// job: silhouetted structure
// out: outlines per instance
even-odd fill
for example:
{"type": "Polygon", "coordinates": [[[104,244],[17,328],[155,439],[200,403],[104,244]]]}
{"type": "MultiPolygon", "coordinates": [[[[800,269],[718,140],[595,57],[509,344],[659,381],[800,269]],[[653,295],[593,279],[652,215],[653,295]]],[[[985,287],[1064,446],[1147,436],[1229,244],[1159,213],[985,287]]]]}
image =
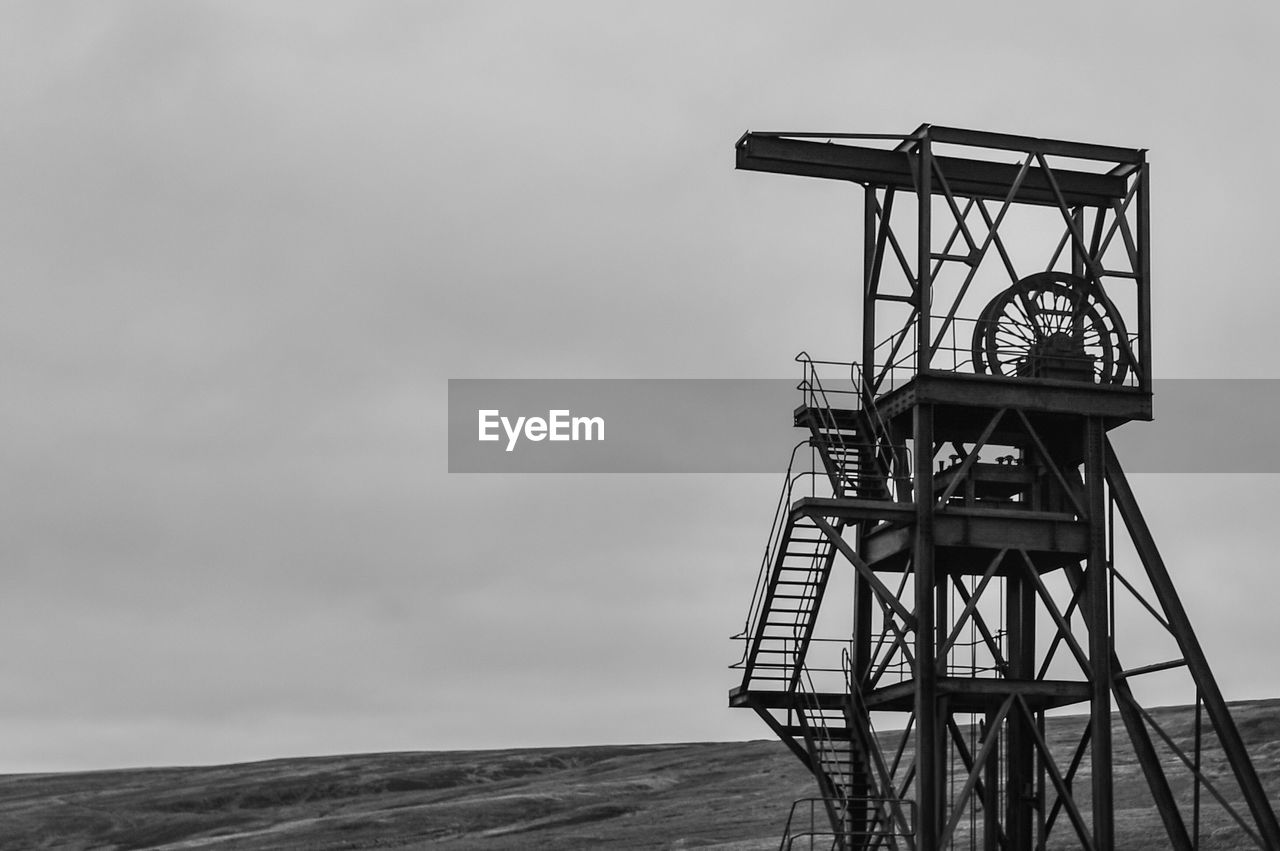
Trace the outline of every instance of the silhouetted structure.
{"type": "Polygon", "coordinates": [[[1199,847],[1202,803],[1226,806],[1241,832],[1261,848],[1280,849],[1280,828],[1106,434],[1127,421],[1152,419],[1148,166],[1142,150],[925,126],[908,135],[748,133],[736,143],[737,168],[848,181],[864,186],[861,365],[815,361],[803,354],[803,402],[794,419],[808,434],[793,457],[745,630],[741,683],[730,695],[731,705],[753,708],[813,772],[822,792],[788,826],[783,848],[820,837],[835,849],[1115,848],[1111,713],[1117,710],[1173,849],[1199,847]],[[1173,741],[1137,697],[1153,680],[1177,673],[1195,690],[1195,741],[1173,741]],[[1116,642],[1116,625],[1147,617],[1169,636],[1170,655],[1134,662],[1116,642]],[[1046,713],[1074,705],[1089,712],[1072,753],[1053,753],[1044,737],[1046,713]],[[898,746],[882,749],[872,723],[895,714],[889,733],[898,746]],[[823,640],[833,614],[847,616],[833,640],[823,640]],[[1220,772],[1205,768],[1211,749],[1226,765],[1220,772]]]}

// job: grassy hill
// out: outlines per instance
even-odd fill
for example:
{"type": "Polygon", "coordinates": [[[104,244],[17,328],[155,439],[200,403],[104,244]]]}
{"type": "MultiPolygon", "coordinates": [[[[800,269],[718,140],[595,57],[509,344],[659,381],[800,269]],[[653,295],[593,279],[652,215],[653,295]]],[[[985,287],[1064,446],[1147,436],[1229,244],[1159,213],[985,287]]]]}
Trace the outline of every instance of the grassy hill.
{"type": "MultiPolygon", "coordinates": [[[[224,766],[0,776],[0,847],[62,849],[370,849],[374,848],[519,849],[646,848],[775,849],[792,800],[813,795],[816,786],[796,759],[777,741],[616,746],[544,749],[371,754],[283,760],[224,766]]],[[[1117,811],[1120,848],[1161,848],[1159,822],[1142,790],[1143,783],[1131,752],[1117,749],[1117,811]]],[[[1268,789],[1280,798],[1280,700],[1234,704],[1232,708],[1268,789]]],[[[1224,813],[1214,813],[1205,825],[1206,849],[1247,847],[1224,813]]],[[[1155,715],[1182,745],[1191,741],[1190,714],[1186,709],[1162,709],[1155,715]]],[[[1065,751],[1083,719],[1059,719],[1050,724],[1049,739],[1065,751]]],[[[1222,775],[1222,767],[1209,762],[1210,775],[1222,775]]]]}

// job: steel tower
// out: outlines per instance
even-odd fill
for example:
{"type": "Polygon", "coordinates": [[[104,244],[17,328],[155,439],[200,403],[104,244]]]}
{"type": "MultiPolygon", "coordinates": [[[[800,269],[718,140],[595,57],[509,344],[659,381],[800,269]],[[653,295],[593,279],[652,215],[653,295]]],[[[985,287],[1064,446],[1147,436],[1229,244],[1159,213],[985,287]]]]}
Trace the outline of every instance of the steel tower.
{"type": "Polygon", "coordinates": [[[1194,849],[1224,823],[1236,846],[1280,849],[1280,827],[1108,438],[1109,430],[1152,413],[1148,162],[1145,151],[924,125],[909,135],[746,133],[735,146],[739,169],[849,181],[864,187],[861,359],[857,365],[821,362],[802,354],[802,403],[793,416],[807,436],[793,455],[742,639],[741,683],[730,692],[730,705],[753,708],[815,775],[821,794],[792,811],[782,848],[1018,849],[1126,847],[1125,824],[1116,825],[1117,795],[1127,809],[1152,809],[1171,849],[1194,849]],[[1170,694],[1169,677],[1194,706],[1191,742],[1170,733],[1169,716],[1143,707],[1142,694],[1170,694]],[[1125,640],[1139,620],[1152,624],[1164,643],[1125,640]],[[1112,739],[1126,738],[1138,765],[1116,766],[1112,739]]]}

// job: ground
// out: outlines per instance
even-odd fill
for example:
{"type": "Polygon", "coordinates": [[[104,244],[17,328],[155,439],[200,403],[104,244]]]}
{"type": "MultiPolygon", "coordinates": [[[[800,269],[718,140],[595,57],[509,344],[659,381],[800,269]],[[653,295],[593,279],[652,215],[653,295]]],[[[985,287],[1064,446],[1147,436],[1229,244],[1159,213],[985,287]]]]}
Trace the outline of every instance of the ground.
{"type": "MultiPolygon", "coordinates": [[[[0,847],[7,849],[339,849],[406,848],[483,849],[776,849],[793,800],[814,795],[814,784],[796,758],[776,741],[372,754],[279,760],[222,766],[0,776],[0,847]]],[[[1127,849],[1161,848],[1160,824],[1145,795],[1139,771],[1130,751],[1116,748],[1118,846],[1127,849]]],[[[1234,704],[1233,711],[1268,791],[1280,798],[1280,700],[1234,704]]],[[[1204,848],[1248,848],[1226,814],[1215,806],[1203,826],[1204,848]]],[[[1191,715],[1186,709],[1163,709],[1155,715],[1182,747],[1191,742],[1191,715]]],[[[1050,723],[1049,738],[1056,751],[1066,750],[1082,719],[1061,719],[1050,723]]],[[[1222,777],[1222,766],[1206,762],[1209,775],[1222,777]]],[[[1174,790],[1188,798],[1189,783],[1174,790]]],[[[1076,788],[1087,788],[1087,778],[1080,776],[1076,788]]],[[[1125,739],[1117,721],[1117,743],[1125,739]]]]}

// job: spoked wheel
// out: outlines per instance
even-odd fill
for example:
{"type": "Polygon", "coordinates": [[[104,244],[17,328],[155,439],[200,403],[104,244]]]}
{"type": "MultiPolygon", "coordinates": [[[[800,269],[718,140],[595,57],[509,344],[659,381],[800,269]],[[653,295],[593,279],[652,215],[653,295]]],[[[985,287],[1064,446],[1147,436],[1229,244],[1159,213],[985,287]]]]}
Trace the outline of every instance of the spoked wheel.
{"type": "Polygon", "coordinates": [[[1121,320],[1092,282],[1065,272],[1044,272],[1030,275],[995,297],[982,311],[974,332],[972,352],[976,372],[1009,377],[1044,377],[1088,381],[1103,384],[1122,384],[1130,366],[1124,343],[1127,334],[1121,320]]]}

